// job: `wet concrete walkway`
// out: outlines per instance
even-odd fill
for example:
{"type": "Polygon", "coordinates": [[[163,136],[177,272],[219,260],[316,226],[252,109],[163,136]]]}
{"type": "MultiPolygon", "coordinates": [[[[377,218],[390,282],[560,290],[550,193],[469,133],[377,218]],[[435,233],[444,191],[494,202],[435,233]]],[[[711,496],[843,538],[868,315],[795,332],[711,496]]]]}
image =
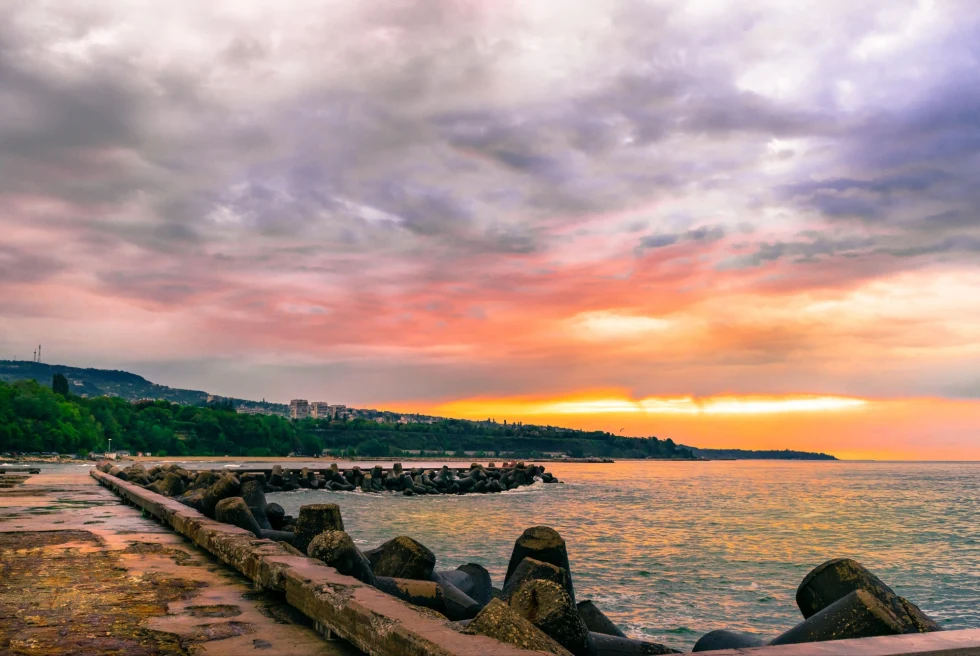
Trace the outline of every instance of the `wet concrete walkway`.
{"type": "Polygon", "coordinates": [[[309,626],[309,621],[283,601],[254,590],[251,583],[175,533],[120,500],[90,477],[88,467],[30,475],[0,475],[0,654],[121,654],[131,655],[183,654],[287,656],[324,656],[360,654],[358,650],[341,641],[324,639],[309,626]]]}

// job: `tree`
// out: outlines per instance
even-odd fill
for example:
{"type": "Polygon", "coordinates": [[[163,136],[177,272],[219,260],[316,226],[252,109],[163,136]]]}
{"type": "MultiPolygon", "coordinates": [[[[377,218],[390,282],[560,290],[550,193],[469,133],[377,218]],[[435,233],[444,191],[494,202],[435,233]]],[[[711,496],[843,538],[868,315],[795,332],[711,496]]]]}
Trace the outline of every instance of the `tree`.
{"type": "Polygon", "coordinates": [[[67,378],[62,373],[57,373],[53,375],[52,388],[55,393],[64,396],[69,396],[69,386],[67,378]]]}
{"type": "Polygon", "coordinates": [[[388,445],[383,443],[376,439],[372,438],[365,441],[357,445],[356,450],[358,455],[370,457],[381,457],[389,454],[389,449],[388,445]]]}

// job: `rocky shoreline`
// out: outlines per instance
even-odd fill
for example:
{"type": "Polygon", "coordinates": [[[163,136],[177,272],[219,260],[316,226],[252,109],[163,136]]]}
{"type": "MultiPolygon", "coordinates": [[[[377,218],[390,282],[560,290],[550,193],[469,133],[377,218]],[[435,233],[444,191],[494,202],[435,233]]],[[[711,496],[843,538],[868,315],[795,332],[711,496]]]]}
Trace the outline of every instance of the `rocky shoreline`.
{"type": "MultiPolygon", "coordinates": [[[[490,492],[489,488],[525,485],[546,474],[539,466],[520,463],[508,468],[472,466],[468,469],[408,472],[397,465],[388,471],[341,470],[335,465],[322,471],[273,469],[268,471],[191,472],[172,465],[147,469],[138,464],[124,469],[108,461],[99,465],[101,471],[175,499],[216,520],[285,545],[293,553],[313,558],[382,592],[445,617],[462,633],[487,636],[516,646],[554,654],[581,656],[680,653],[662,644],[629,638],[591,600],[576,600],[566,544],[558,533],[545,525],[529,528],[516,540],[503,584],[495,588],[487,569],[473,562],[452,570],[437,570],[434,552],[410,536],[398,536],[371,550],[361,551],[346,532],[337,504],[302,505],[297,517],[286,516],[280,506],[265,501],[265,492],[299,488],[380,491],[407,494],[490,492]]],[[[940,631],[937,623],[854,560],[836,558],[817,567],[804,578],[795,597],[804,621],[771,640],[758,635],[722,630],[705,633],[694,647],[693,652],[784,645],[940,631]]]]}

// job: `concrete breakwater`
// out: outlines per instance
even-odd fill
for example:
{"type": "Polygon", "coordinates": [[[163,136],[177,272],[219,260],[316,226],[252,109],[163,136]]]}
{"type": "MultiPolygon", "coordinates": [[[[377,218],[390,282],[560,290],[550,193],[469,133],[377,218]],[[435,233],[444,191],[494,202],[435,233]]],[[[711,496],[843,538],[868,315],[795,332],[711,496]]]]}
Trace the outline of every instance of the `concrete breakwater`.
{"type": "MultiPolygon", "coordinates": [[[[671,653],[664,645],[627,639],[590,601],[575,602],[567,551],[561,536],[546,527],[529,528],[516,542],[503,585],[496,589],[482,566],[470,564],[449,572],[435,571],[435,556],[428,549],[408,536],[400,536],[372,550],[360,552],[345,532],[339,508],[332,504],[302,506],[296,519],[286,517],[277,534],[261,527],[264,506],[265,519],[270,520],[269,505],[255,495],[258,482],[249,476],[263,472],[239,472],[240,478],[226,473],[209,487],[212,499],[225,494],[212,508],[213,516],[253,534],[279,540],[374,589],[437,612],[469,631],[506,640],[516,634],[523,643],[553,653],[596,654],[671,653]],[[557,651],[555,645],[542,640],[542,633],[565,651],[557,651]]],[[[804,619],[798,626],[773,639],[725,631],[713,631],[701,638],[694,650],[771,646],[765,650],[780,653],[794,644],[889,635],[906,636],[938,630],[938,626],[909,601],[903,599],[855,561],[836,559],[818,567],[802,582],[796,598],[804,619]]],[[[915,653],[899,650],[873,653],[915,653]]]]}
{"type": "MultiPolygon", "coordinates": [[[[360,490],[366,493],[399,492],[407,496],[434,494],[498,493],[533,484],[536,480],[548,484],[561,482],[541,465],[516,462],[497,467],[493,462],[486,466],[474,462],[468,467],[415,468],[407,469],[397,462],[390,469],[379,465],[362,470],[359,466],[340,468],[336,463],[324,468],[284,468],[280,465],[260,469],[240,468],[231,472],[243,482],[259,481],[265,493],[306,489],[340,491],[360,490]]],[[[215,481],[229,470],[188,470],[173,464],[147,468],[139,463],[126,466],[106,461],[110,465],[100,464],[100,469],[125,480],[146,486],[152,486],[155,491],[171,496],[183,486],[183,491],[200,487],[215,481]]]]}

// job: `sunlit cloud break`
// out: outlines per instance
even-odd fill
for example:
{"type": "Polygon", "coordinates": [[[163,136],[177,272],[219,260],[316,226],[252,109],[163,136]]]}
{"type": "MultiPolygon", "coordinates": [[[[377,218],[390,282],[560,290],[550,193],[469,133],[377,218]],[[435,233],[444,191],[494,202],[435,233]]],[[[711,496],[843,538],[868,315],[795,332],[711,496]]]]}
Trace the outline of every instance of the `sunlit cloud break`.
{"type": "Polygon", "coordinates": [[[764,396],[724,396],[704,398],[686,397],[649,397],[637,400],[613,397],[554,400],[513,399],[457,401],[440,407],[448,413],[467,416],[500,415],[528,416],[533,415],[628,414],[669,415],[753,415],[806,412],[827,412],[857,409],[867,405],[869,401],[857,398],[836,396],[799,395],[774,397],[764,396]]]}

